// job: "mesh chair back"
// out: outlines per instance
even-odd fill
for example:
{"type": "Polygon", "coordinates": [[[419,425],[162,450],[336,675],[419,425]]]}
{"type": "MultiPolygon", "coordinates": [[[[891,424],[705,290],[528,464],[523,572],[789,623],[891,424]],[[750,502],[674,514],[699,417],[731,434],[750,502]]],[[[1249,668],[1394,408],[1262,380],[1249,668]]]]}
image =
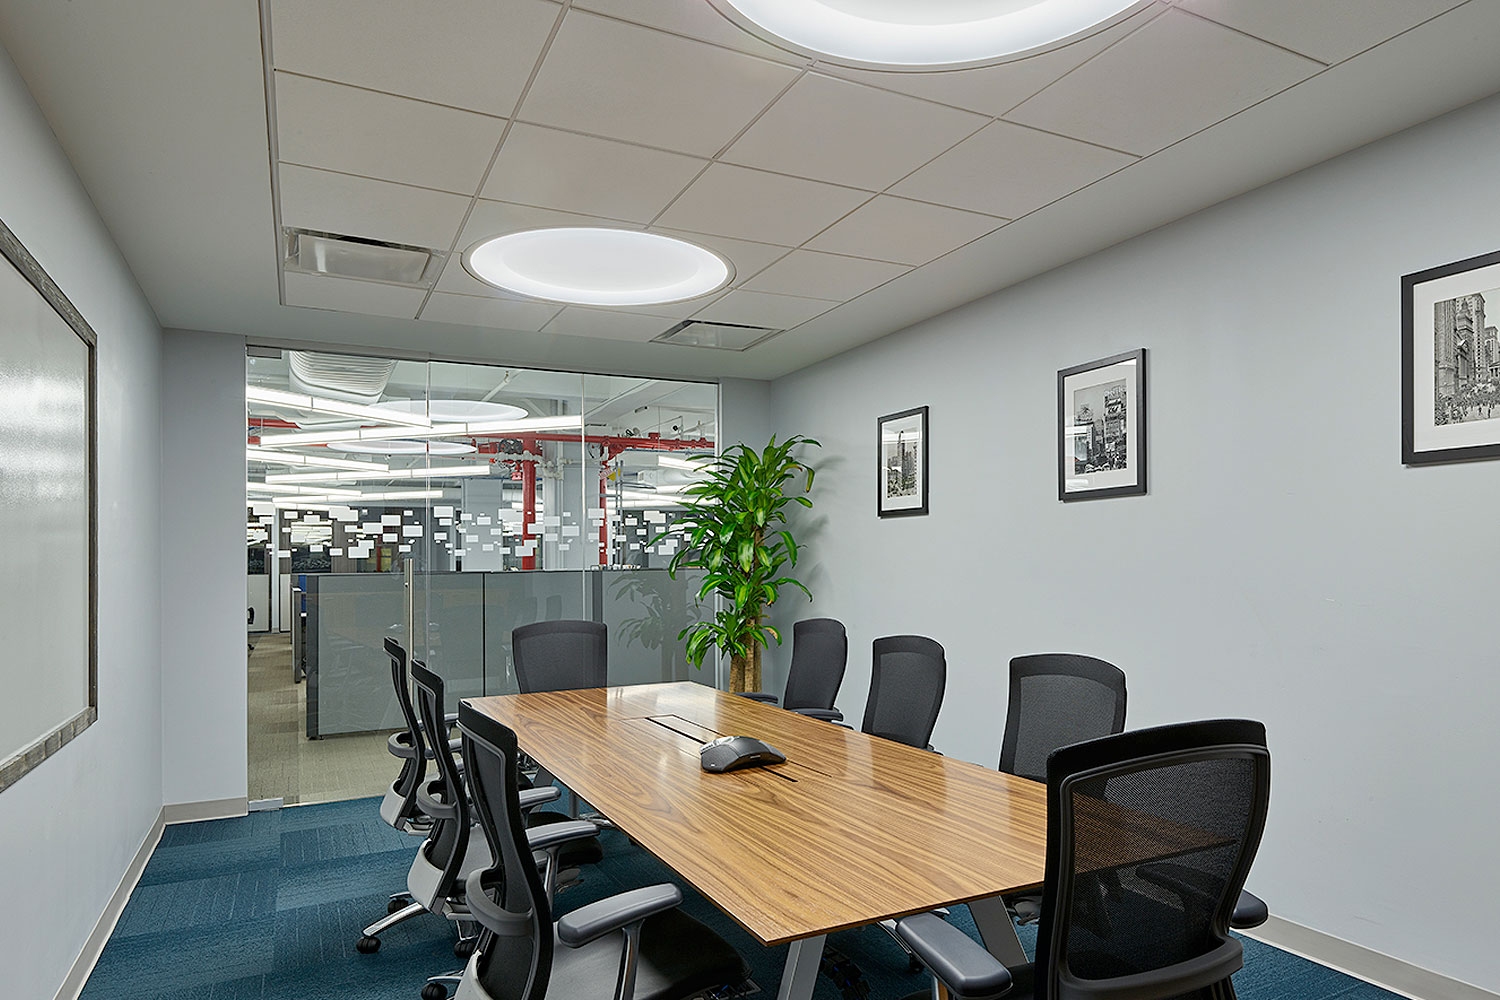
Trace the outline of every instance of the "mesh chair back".
{"type": "Polygon", "coordinates": [[[946,664],[943,646],[929,638],[909,635],[878,638],[873,643],[872,679],[861,730],[867,733],[920,748],[927,748],[941,707],[946,681],[946,664]]]}
{"type": "Polygon", "coordinates": [[[1087,1000],[1091,997],[1131,997],[1135,1000],[1223,1000],[1235,996],[1228,977],[1242,966],[1240,943],[1228,933],[1229,918],[1258,847],[1269,801],[1269,764],[1264,727],[1254,721],[1224,720],[1159,727],[1076,744],[1053,752],[1048,762],[1048,838],[1045,882],[1037,949],[1037,1000],[1087,1000]]]}
{"type": "Polygon", "coordinates": [[[443,681],[420,661],[411,660],[410,673],[415,690],[417,707],[423,726],[431,737],[428,742],[440,776],[419,791],[419,804],[432,818],[433,826],[422,848],[430,862],[443,871],[434,895],[439,898],[452,896],[461,871],[468,845],[470,830],[469,805],[463,778],[449,748],[445,718],[443,681]]]}
{"type": "Polygon", "coordinates": [[[528,845],[518,797],[519,775],[517,739],[513,731],[461,702],[458,710],[463,752],[478,818],[497,864],[477,875],[480,892],[470,891],[468,899],[474,917],[490,933],[480,948],[476,973],[486,992],[496,1000],[541,1000],[546,994],[552,962],[553,939],[551,911],[528,845]],[[518,872],[518,877],[505,879],[503,872],[518,872]]]}
{"type": "Polygon", "coordinates": [[[847,634],[842,623],[830,618],[816,618],[796,622],[793,627],[793,650],[785,690],[781,703],[782,707],[791,710],[803,708],[833,709],[847,665],[847,634]]]}
{"type": "Polygon", "coordinates": [[[1078,654],[1035,654],[1011,659],[1009,697],[999,770],[1040,782],[1046,780],[1047,755],[1060,747],[1122,732],[1126,713],[1126,680],[1123,671],[1106,661],[1078,654]]]}
{"type": "Polygon", "coordinates": [[[519,690],[524,693],[604,687],[607,683],[607,628],[604,624],[588,621],[563,620],[539,622],[514,629],[512,633],[512,649],[519,690]]]}
{"type": "Polygon", "coordinates": [[[426,774],[426,754],[424,737],[418,725],[416,712],[411,699],[407,667],[407,655],[403,645],[389,637],[384,640],[384,647],[390,659],[393,684],[397,700],[406,728],[409,745],[413,748],[414,756],[405,762],[392,787],[402,796],[402,803],[396,817],[398,822],[413,819],[417,814],[416,795],[426,774]]]}

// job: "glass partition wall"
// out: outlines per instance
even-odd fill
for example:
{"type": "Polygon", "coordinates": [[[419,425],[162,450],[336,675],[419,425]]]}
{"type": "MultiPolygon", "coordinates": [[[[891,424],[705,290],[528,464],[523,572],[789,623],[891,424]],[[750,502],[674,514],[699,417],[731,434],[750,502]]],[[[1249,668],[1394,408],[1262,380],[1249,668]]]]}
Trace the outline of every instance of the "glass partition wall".
{"type": "Polygon", "coordinates": [[[290,351],[254,353],[247,363],[247,491],[250,605],[266,593],[271,607],[257,613],[251,636],[251,800],[308,801],[379,794],[396,772],[384,748],[386,734],[401,724],[383,641],[393,637],[446,679],[449,699],[516,691],[510,630],[540,620],[587,619],[608,625],[611,684],[683,680],[715,684],[712,666],[700,671],[687,664],[677,635],[690,622],[710,612],[696,602],[698,579],[666,573],[674,542],[652,542],[680,509],[681,491],[693,480],[693,457],[717,453],[717,385],[452,363],[400,361],[290,351]]]}

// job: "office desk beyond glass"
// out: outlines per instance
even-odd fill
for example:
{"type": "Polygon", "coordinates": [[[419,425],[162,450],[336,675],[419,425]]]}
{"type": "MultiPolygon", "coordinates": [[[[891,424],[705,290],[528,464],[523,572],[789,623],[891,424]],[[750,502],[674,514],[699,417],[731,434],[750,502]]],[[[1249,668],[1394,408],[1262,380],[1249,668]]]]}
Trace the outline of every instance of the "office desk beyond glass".
{"type": "Polygon", "coordinates": [[[474,698],[469,703],[515,731],[522,749],[766,945],[790,944],[779,1000],[810,999],[827,933],[958,903],[968,903],[988,949],[1008,965],[1026,960],[999,895],[1039,887],[1043,877],[1046,829],[1044,785],[867,735],[689,682],[474,698]],[[780,749],[788,759],[784,765],[714,774],[699,769],[700,744],[724,735],[753,735],[780,749]]]}

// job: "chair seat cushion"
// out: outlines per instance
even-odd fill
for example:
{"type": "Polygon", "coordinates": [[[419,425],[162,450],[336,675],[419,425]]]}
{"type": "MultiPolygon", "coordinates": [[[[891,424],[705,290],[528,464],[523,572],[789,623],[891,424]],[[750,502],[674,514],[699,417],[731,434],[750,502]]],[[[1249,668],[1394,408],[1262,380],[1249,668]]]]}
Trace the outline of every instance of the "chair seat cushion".
{"type": "MultiPolygon", "coordinates": [[[[597,838],[567,844],[561,849],[558,856],[559,864],[564,868],[575,868],[599,863],[603,858],[602,846],[597,838]]],[[[536,809],[527,814],[527,827],[532,828],[544,825],[572,821],[573,817],[559,812],[536,809]]]]}
{"type": "MultiPolygon", "coordinates": [[[[750,973],[742,958],[718,935],[677,908],[647,919],[642,930],[634,1000],[682,1000],[704,991],[741,984],[750,973]]],[[[624,932],[613,932],[574,950],[555,940],[553,966],[547,995],[576,1000],[607,1000],[613,995],[624,939],[624,932]]]]}

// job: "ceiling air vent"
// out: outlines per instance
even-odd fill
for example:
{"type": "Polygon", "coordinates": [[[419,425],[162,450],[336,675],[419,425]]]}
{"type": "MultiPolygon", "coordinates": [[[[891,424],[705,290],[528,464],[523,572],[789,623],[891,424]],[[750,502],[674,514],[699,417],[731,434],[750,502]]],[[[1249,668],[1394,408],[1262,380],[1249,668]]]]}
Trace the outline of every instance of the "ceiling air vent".
{"type": "Polygon", "coordinates": [[[314,395],[330,396],[352,402],[371,403],[380,399],[395,368],[397,361],[351,355],[330,354],[293,350],[288,352],[290,380],[292,391],[314,395]]]}
{"type": "Polygon", "coordinates": [[[654,342],[736,351],[743,351],[774,335],[783,331],[779,329],[745,325],[694,320],[687,320],[677,324],[655,338],[654,342]]]}
{"type": "Polygon", "coordinates": [[[438,254],[431,249],[308,230],[288,229],[286,267],[308,273],[414,285],[435,274],[438,254]]]}

